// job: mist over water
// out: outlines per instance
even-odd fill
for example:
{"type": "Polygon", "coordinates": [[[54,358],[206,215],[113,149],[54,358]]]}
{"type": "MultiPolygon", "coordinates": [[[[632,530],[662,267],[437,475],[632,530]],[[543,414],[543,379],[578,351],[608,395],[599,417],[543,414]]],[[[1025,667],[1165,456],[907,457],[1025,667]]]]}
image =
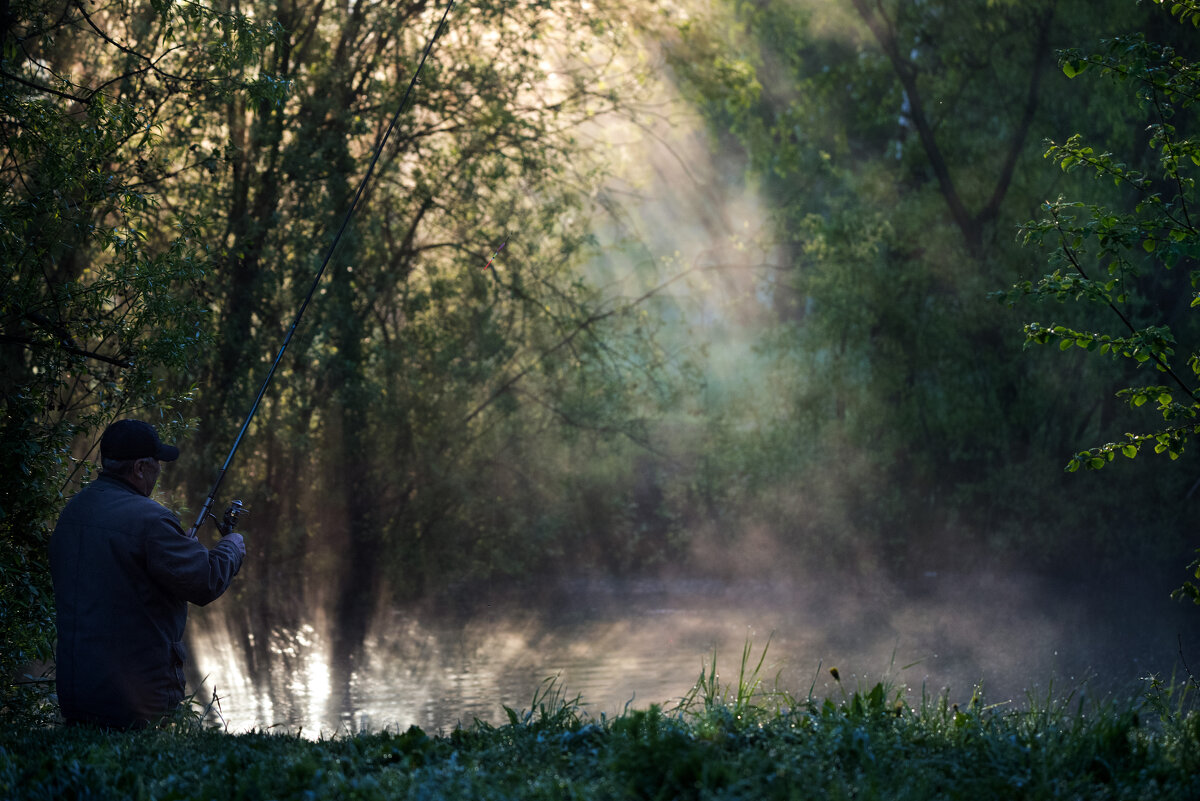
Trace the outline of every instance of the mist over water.
{"type": "Polygon", "coordinates": [[[827,669],[837,666],[847,691],[883,680],[907,688],[909,704],[946,691],[951,702],[965,703],[979,686],[987,703],[1024,706],[1030,698],[1062,697],[1081,690],[1092,696],[1135,693],[1146,676],[1183,676],[1183,660],[1200,661],[1200,633],[1193,610],[1169,600],[1162,587],[1133,577],[1121,586],[982,573],[973,575],[923,574],[904,586],[860,579],[567,581],[537,605],[482,605],[472,614],[393,610],[376,620],[361,663],[352,672],[348,692],[331,684],[336,673],[328,658],[329,633],[309,625],[296,632],[272,632],[271,663],[251,676],[242,654],[229,643],[216,616],[200,616],[194,638],[196,675],[207,678],[203,695],[219,694],[222,720],[231,731],[277,727],[311,736],[417,725],[431,732],[446,732],[477,719],[498,725],[508,721],[503,706],[525,710],[548,678],[569,698],[579,695],[593,718],[658,703],[670,708],[689,690],[715,653],[721,681],[736,685],[743,649],[750,644],[752,669],[767,646],[761,678],[765,689],[782,689],[799,698],[840,694],[827,669]]]}

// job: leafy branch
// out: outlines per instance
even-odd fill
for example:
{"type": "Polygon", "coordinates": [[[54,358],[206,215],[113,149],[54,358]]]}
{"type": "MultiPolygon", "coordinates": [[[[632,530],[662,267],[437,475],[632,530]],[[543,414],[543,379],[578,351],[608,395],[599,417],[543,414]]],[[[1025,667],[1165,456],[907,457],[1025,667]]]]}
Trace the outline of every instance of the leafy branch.
{"type": "MultiPolygon", "coordinates": [[[[1169,11],[1172,16],[1178,18],[1181,23],[1190,23],[1195,27],[1200,28],[1200,3],[1195,2],[1195,0],[1183,0],[1180,2],[1170,2],[1169,11]]],[[[1160,6],[1167,7],[1167,0],[1153,0],[1153,2],[1160,6]]]]}
{"type": "MultiPolygon", "coordinates": [[[[1162,423],[1145,433],[1125,433],[1121,439],[1074,453],[1065,470],[1101,469],[1121,455],[1132,460],[1147,447],[1175,461],[1200,431],[1200,400],[1195,383],[1200,377],[1200,344],[1195,341],[1196,327],[1188,312],[1200,305],[1200,268],[1200,230],[1193,224],[1191,210],[1197,200],[1194,170],[1200,166],[1200,142],[1186,135],[1175,125],[1176,112],[1192,105],[1200,95],[1200,68],[1168,47],[1149,43],[1139,35],[1104,41],[1099,52],[1084,54],[1073,50],[1060,53],[1060,65],[1069,79],[1091,70],[1134,87],[1138,104],[1149,115],[1147,146],[1154,155],[1146,169],[1136,168],[1106,152],[1098,151],[1076,133],[1061,144],[1051,143],[1045,154],[1065,172],[1086,171],[1130,200],[1128,210],[1061,199],[1043,204],[1046,217],[1023,225],[1024,243],[1049,247],[1050,273],[1035,281],[1018,282],[1004,297],[1095,304],[1117,317],[1124,331],[1121,336],[1059,324],[1029,323],[1024,327],[1026,346],[1056,343],[1064,351],[1075,348],[1132,361],[1137,367],[1151,363],[1167,382],[1128,386],[1115,393],[1132,410],[1154,407],[1162,423]],[[1178,309],[1178,268],[1187,267],[1192,299],[1187,309],[1178,309]],[[1192,374],[1186,379],[1171,365],[1181,349],[1192,374]],[[1186,333],[1189,344],[1182,347],[1172,326],[1186,333]],[[1157,316],[1157,324],[1143,324],[1138,317],[1157,316]]],[[[1180,22],[1200,27],[1200,2],[1171,3],[1169,10],[1180,22]]],[[[1188,581],[1172,595],[1200,601],[1200,589],[1188,581]]],[[[1188,567],[1200,579],[1200,559],[1188,567]]]]}

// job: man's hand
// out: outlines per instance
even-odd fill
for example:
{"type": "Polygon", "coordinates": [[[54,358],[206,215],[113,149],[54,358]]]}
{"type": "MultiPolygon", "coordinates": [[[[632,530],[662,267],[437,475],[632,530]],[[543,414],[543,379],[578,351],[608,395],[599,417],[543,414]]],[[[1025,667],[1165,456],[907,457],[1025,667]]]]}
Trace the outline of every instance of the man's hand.
{"type": "Polygon", "coordinates": [[[227,509],[221,522],[218,526],[220,532],[222,536],[226,536],[234,531],[241,516],[249,512],[240,500],[233,500],[227,509]]]}

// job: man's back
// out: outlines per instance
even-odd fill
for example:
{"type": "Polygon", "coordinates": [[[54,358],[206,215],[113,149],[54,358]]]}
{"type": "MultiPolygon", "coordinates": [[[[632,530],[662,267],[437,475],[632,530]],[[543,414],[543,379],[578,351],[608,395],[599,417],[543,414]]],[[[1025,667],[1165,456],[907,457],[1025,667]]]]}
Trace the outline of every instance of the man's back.
{"type": "Polygon", "coordinates": [[[189,602],[204,605],[223,593],[240,567],[243,557],[233,542],[223,541],[210,550],[182,531],[175,515],[119,478],[103,474],[68,503],[50,541],[50,554],[58,622],[57,688],[63,715],[69,720],[123,728],[155,721],[183,699],[185,650],[182,642],[189,602]]]}

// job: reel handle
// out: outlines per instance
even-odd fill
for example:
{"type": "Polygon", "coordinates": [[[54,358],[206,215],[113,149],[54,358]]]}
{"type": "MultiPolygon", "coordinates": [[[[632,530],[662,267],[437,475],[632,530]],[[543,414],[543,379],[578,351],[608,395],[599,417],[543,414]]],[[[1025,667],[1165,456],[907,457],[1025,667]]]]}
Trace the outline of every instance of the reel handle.
{"type": "Polygon", "coordinates": [[[226,510],[222,521],[218,524],[218,528],[222,537],[226,536],[234,532],[238,522],[239,517],[244,514],[249,514],[248,510],[240,500],[233,500],[226,510]]]}

